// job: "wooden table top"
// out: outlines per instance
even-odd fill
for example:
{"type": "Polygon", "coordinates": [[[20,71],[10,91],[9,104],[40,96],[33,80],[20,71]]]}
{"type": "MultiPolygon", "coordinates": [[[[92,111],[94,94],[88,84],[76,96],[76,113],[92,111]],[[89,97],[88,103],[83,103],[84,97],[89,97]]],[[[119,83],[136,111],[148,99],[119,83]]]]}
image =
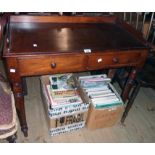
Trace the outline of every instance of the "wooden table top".
{"type": "Polygon", "coordinates": [[[27,53],[25,54],[33,53],[37,54],[38,53],[56,53],[61,52],[59,53],[72,52],[82,52],[86,49],[91,49],[92,52],[100,51],[113,50],[120,50],[145,48],[146,46],[132,34],[131,34],[124,28],[112,23],[37,23],[15,22],[10,24],[10,44],[9,42],[10,53],[14,54],[22,54],[27,53]]]}

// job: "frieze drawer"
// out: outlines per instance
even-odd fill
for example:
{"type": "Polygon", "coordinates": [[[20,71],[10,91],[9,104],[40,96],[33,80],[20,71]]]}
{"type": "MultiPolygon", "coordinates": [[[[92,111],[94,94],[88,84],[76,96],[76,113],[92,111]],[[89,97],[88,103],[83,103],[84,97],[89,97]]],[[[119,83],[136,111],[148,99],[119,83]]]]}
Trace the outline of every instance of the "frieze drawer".
{"type": "Polygon", "coordinates": [[[116,53],[105,53],[101,54],[99,53],[93,54],[88,56],[88,69],[90,70],[95,69],[99,69],[111,67],[127,66],[134,65],[139,61],[141,56],[140,52],[128,52],[128,53],[127,55],[124,51],[123,53],[119,52],[114,52],[116,53]]]}
{"type": "Polygon", "coordinates": [[[70,72],[76,72],[85,70],[86,63],[85,58],[83,55],[76,55],[72,56],[68,55],[61,55],[59,56],[41,56],[33,58],[34,57],[28,58],[30,57],[22,58],[18,59],[19,67],[19,71],[22,76],[27,75],[33,75],[50,74],[70,72]]]}

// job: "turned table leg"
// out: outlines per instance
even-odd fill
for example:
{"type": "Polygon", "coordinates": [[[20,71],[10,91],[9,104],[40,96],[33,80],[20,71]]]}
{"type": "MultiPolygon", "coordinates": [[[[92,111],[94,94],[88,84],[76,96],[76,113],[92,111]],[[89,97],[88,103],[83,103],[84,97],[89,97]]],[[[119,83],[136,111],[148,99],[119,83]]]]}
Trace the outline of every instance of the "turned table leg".
{"type": "Polygon", "coordinates": [[[25,137],[29,136],[28,135],[28,129],[26,119],[25,109],[24,100],[24,96],[25,88],[24,90],[25,86],[24,88],[23,83],[24,82],[21,76],[20,77],[20,72],[17,58],[7,58],[6,60],[6,64],[8,76],[9,80],[13,90],[17,112],[21,127],[22,132],[23,132],[25,137]]]}
{"type": "Polygon", "coordinates": [[[23,132],[25,137],[29,136],[28,135],[28,129],[26,119],[25,111],[24,100],[24,96],[22,86],[22,82],[20,81],[12,84],[13,85],[13,89],[15,100],[15,101],[17,112],[19,119],[21,127],[22,132],[23,132]]]}
{"type": "Polygon", "coordinates": [[[23,88],[27,88],[23,85],[24,82],[21,76],[20,75],[19,69],[18,62],[16,58],[7,58],[6,64],[8,76],[9,80],[13,90],[17,112],[21,127],[22,132],[23,132],[25,137],[29,136],[28,135],[28,128],[27,124],[25,110],[24,99],[24,95],[25,89],[23,88]]]}
{"type": "Polygon", "coordinates": [[[126,116],[127,118],[128,113],[131,108],[136,97],[140,89],[141,85],[139,82],[135,87],[129,99],[124,113],[123,114],[121,121],[121,123],[124,123],[126,116]]]}
{"type": "MultiPolygon", "coordinates": [[[[129,93],[130,95],[131,90],[134,86],[135,82],[138,69],[134,68],[133,68],[130,73],[129,76],[129,77],[123,90],[121,95],[124,102],[125,102],[129,99],[130,101],[129,97],[129,93]]],[[[127,105],[121,120],[122,123],[124,123],[126,117],[132,105],[133,104],[128,105],[130,103],[132,102],[130,102],[129,101],[127,105]]]]}
{"type": "Polygon", "coordinates": [[[137,69],[133,68],[130,73],[129,76],[129,77],[123,90],[121,95],[124,102],[126,102],[127,98],[128,100],[129,94],[131,90],[134,85],[135,79],[136,81],[137,69]]]}
{"type": "Polygon", "coordinates": [[[109,69],[108,74],[108,78],[111,78],[113,80],[111,82],[113,83],[115,80],[115,76],[117,69],[109,69]]]}

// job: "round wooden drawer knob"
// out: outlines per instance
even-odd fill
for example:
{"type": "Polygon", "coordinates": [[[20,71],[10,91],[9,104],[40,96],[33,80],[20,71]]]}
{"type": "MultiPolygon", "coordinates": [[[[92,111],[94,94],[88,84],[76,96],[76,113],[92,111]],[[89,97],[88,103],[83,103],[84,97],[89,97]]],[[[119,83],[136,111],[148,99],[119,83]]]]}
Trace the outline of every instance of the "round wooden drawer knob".
{"type": "Polygon", "coordinates": [[[118,63],[119,63],[119,59],[117,58],[113,58],[112,60],[115,64],[118,63]]]}
{"type": "Polygon", "coordinates": [[[56,68],[56,63],[52,63],[51,66],[51,68],[56,68]]]}

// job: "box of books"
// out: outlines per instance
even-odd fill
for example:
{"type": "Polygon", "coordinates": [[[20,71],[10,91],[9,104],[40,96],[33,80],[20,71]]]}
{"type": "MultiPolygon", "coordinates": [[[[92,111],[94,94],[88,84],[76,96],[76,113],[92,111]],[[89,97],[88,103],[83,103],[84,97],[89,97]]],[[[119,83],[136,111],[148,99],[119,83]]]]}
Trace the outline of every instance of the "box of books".
{"type": "Polygon", "coordinates": [[[104,74],[102,75],[82,76],[78,78],[79,83],[81,91],[83,91],[85,102],[87,102],[91,105],[88,113],[87,122],[86,124],[89,129],[93,129],[107,127],[112,126],[117,123],[120,119],[123,113],[124,109],[124,104],[121,98],[111,83],[111,79],[108,78],[107,75],[104,74]]]}
{"type": "Polygon", "coordinates": [[[50,135],[58,135],[58,134],[67,132],[79,129],[83,127],[84,127],[87,113],[88,112],[89,104],[84,102],[83,101],[77,88],[72,74],[60,74],[56,75],[48,76],[43,76],[39,79],[41,79],[41,88],[42,98],[45,106],[44,106],[46,110],[48,122],[49,122],[50,135]],[[72,116],[73,120],[71,121],[72,116]]]}
{"type": "MultiPolygon", "coordinates": [[[[77,84],[74,84],[75,89],[68,89],[67,92],[61,88],[60,92],[59,89],[53,91],[53,89],[51,89],[50,83],[52,83],[48,80],[52,77],[47,75],[48,76],[43,76],[39,79],[41,79],[41,84],[42,88],[41,88],[44,100],[46,104],[48,110],[48,114],[50,118],[55,118],[64,116],[73,114],[79,112],[84,111],[82,112],[88,111],[89,105],[88,103],[83,102],[83,99],[82,99],[79,91],[75,85],[77,84]]],[[[58,77],[65,75],[63,74],[59,74],[61,75],[57,75],[58,77]]],[[[56,75],[53,76],[56,77],[56,75]]]]}

